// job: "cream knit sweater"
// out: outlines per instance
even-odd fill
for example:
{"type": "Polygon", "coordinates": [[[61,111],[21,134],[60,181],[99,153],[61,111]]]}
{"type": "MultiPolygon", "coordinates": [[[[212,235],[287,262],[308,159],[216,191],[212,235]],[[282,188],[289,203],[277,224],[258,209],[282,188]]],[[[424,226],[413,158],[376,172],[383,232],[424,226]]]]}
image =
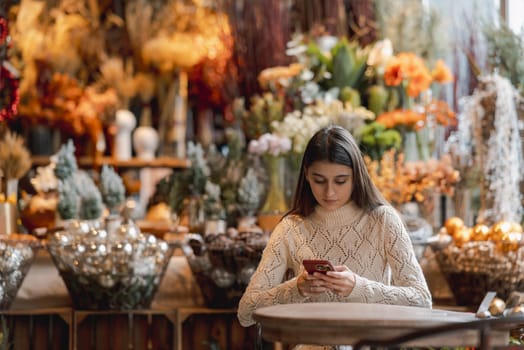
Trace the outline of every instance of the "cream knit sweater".
{"type": "Polygon", "coordinates": [[[380,206],[368,214],[354,204],[350,203],[334,211],[327,211],[318,206],[309,217],[288,216],[279,223],[272,233],[259,265],[239,303],[238,312],[238,319],[243,326],[249,326],[255,323],[252,317],[254,311],[261,307],[278,304],[308,302],[353,302],[376,303],[431,307],[431,296],[422,271],[416,259],[410,239],[395,209],[389,206],[380,206]],[[299,294],[295,277],[285,282],[286,270],[291,269],[296,277],[303,271],[302,259],[328,259],[335,265],[344,264],[357,274],[355,287],[349,296],[342,297],[330,292],[314,297],[304,297],[299,294]]]}

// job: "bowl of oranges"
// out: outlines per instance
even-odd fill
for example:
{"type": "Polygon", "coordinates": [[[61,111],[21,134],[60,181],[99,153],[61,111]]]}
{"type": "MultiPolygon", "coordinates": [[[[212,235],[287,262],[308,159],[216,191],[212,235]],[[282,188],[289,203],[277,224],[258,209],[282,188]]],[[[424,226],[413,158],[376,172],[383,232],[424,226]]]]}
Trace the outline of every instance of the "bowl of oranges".
{"type": "Polygon", "coordinates": [[[488,291],[495,291],[502,299],[506,299],[512,291],[524,290],[524,246],[522,226],[518,223],[503,221],[490,225],[479,223],[471,227],[465,225],[462,219],[458,217],[452,217],[447,219],[439,234],[440,238],[431,245],[441,271],[445,277],[458,305],[465,306],[478,306],[488,291]]]}

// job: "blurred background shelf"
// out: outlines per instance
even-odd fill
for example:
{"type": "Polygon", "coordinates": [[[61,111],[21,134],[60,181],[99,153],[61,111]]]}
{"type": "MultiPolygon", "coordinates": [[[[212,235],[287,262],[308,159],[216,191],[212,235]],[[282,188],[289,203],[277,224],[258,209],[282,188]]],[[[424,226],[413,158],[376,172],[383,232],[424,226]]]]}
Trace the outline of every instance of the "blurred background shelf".
{"type": "MultiPolygon", "coordinates": [[[[87,168],[92,167],[96,168],[106,164],[116,168],[129,169],[137,169],[146,167],[157,168],[162,168],[183,169],[188,167],[190,163],[188,159],[184,159],[169,157],[160,157],[150,160],[146,160],[138,158],[132,158],[128,160],[120,160],[110,157],[84,157],[86,156],[77,158],[78,165],[83,168],[87,168]]],[[[32,163],[33,167],[42,166],[47,166],[50,162],[50,156],[32,156],[32,163]]]]}

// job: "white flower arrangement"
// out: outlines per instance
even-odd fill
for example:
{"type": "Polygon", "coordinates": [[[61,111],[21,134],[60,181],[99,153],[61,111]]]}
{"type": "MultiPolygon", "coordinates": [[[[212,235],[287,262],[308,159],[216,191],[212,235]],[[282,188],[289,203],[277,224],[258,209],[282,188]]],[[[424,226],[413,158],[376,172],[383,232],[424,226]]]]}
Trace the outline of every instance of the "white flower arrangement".
{"type": "Polygon", "coordinates": [[[251,140],[248,147],[248,152],[253,154],[260,155],[266,155],[277,156],[283,155],[291,150],[291,141],[289,137],[278,135],[274,133],[265,133],[255,140],[251,140]]]}
{"type": "Polygon", "coordinates": [[[292,152],[302,154],[308,141],[314,133],[331,122],[330,118],[326,116],[315,116],[306,114],[305,110],[303,114],[299,111],[295,111],[286,115],[283,121],[274,121],[271,125],[273,130],[280,135],[291,141],[292,145],[292,152]]]}
{"type": "Polygon", "coordinates": [[[330,124],[337,124],[343,126],[352,133],[365,123],[366,120],[373,120],[375,116],[372,112],[363,107],[354,108],[348,103],[344,103],[339,100],[335,100],[330,103],[319,101],[313,105],[305,107],[303,111],[296,110],[286,115],[282,121],[272,121],[271,127],[275,134],[287,137],[292,141],[292,152],[302,154],[309,139],[320,129],[330,124]]]}

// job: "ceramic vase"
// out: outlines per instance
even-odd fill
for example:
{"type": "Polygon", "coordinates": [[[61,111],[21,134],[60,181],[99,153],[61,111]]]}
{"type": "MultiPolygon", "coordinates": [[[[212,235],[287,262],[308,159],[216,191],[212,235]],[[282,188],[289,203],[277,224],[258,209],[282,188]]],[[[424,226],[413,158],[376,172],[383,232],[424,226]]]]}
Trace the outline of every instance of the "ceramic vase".
{"type": "Polygon", "coordinates": [[[118,110],[116,113],[116,122],[117,130],[115,138],[114,153],[114,157],[119,160],[129,160],[132,156],[132,145],[131,136],[132,132],[136,125],[136,119],[134,115],[131,111],[127,110],[118,110]]]}

